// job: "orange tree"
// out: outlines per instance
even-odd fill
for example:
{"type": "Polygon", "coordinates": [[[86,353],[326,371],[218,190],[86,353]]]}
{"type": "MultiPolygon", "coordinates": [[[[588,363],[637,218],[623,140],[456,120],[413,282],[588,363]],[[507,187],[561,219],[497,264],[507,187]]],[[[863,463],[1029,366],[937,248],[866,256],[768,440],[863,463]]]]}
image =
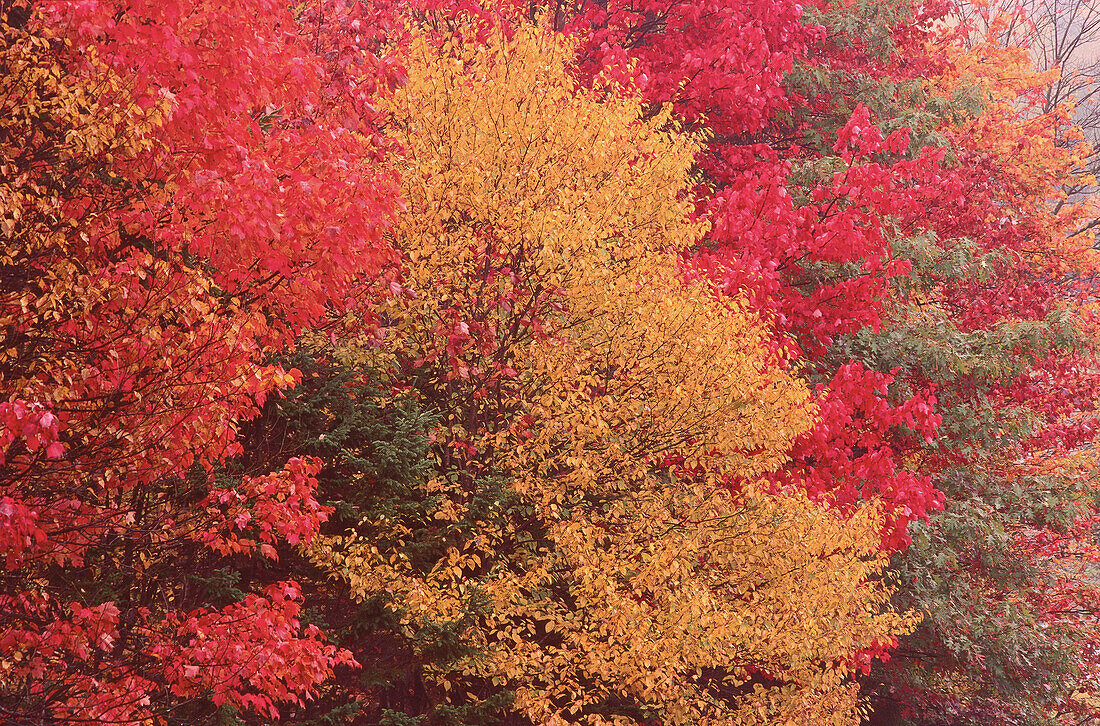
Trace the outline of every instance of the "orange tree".
{"type": "Polygon", "coordinates": [[[879,582],[881,510],[859,505],[845,523],[794,488],[777,488],[760,479],[781,465],[793,438],[809,428],[814,412],[804,385],[782,369],[784,350],[773,345],[760,319],[735,300],[719,298],[709,281],[684,282],[679,255],[703,232],[682,197],[697,144],[660,114],[641,121],[639,101],[610,85],[584,91],[569,74],[572,47],[558,35],[520,24],[508,36],[490,27],[462,24],[411,44],[406,81],[386,102],[389,134],[399,142],[404,212],[396,217],[392,240],[407,261],[400,294],[381,307],[386,335],[344,339],[336,349],[314,348],[314,354],[383,385],[383,392],[357,394],[391,423],[390,443],[346,433],[321,481],[344,505],[307,550],[313,563],[373,615],[383,650],[361,635],[356,654],[373,671],[407,686],[406,692],[380,685],[366,689],[367,719],[555,723],[856,723],[855,655],[906,632],[911,621],[883,607],[889,591],[879,582]],[[412,466],[416,436],[396,435],[418,416],[423,466],[412,466]],[[380,475],[382,462],[398,460],[413,476],[380,475]]]}

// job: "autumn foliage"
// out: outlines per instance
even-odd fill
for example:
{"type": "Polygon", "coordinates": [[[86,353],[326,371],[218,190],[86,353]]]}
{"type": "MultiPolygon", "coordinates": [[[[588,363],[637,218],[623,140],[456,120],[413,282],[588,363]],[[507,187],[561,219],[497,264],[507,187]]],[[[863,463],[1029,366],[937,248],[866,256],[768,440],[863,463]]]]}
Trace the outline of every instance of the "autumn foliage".
{"type": "Polygon", "coordinates": [[[275,2],[0,0],[0,721],[21,724],[860,724],[1076,723],[1100,715],[1095,463],[1097,408],[1095,273],[1088,200],[1075,195],[1091,152],[1071,126],[1072,109],[1043,103],[1057,73],[1035,71],[991,15],[983,36],[940,3],[712,0],[668,2],[275,2]]]}

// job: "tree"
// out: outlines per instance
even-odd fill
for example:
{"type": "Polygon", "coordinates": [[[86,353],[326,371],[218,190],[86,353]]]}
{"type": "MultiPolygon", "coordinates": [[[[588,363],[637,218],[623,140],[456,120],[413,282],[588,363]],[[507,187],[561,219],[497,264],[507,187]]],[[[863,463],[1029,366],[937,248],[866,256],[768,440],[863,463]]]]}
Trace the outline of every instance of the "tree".
{"type": "Polygon", "coordinates": [[[940,439],[924,461],[947,496],[946,512],[915,528],[914,547],[897,559],[908,603],[919,603],[928,615],[916,633],[896,652],[882,704],[901,703],[915,723],[999,723],[1009,718],[1052,723],[1060,711],[1076,710],[1070,695],[1088,684],[1090,625],[1055,603],[1091,600],[1088,582],[1072,583],[1062,576],[1062,567],[1036,541],[1071,539],[1092,516],[1091,495],[1076,471],[1046,465],[1092,440],[1095,414],[1090,348],[1080,316],[1059,282],[1091,265],[1086,245],[1073,237],[1082,210],[1065,203],[1062,187],[1083,162],[1080,151],[1063,148],[1057,129],[1068,120],[1056,110],[1044,115],[1036,109],[1046,78],[1031,71],[1025,54],[990,43],[945,52],[951,62],[935,81],[948,97],[977,92],[983,105],[945,126],[955,158],[924,202],[925,222],[934,236],[936,266],[915,270],[924,281],[920,295],[905,306],[894,340],[930,341],[933,347],[915,343],[901,360],[881,344],[864,339],[876,356],[936,381],[943,420],[940,439]]]}
{"type": "MultiPolygon", "coordinates": [[[[901,584],[898,603],[923,610],[926,618],[875,677],[886,680],[874,696],[879,723],[1000,723],[1009,718],[1040,722],[1073,707],[1069,694],[1087,685],[1090,631],[1085,619],[1064,611],[1064,591],[1075,590],[1069,601],[1089,601],[1088,583],[1070,583],[1035,540],[1068,541],[1091,519],[1091,495],[1077,473],[1043,464],[1091,440],[1094,414],[1090,343],[1074,300],[1065,295],[1065,279],[1091,266],[1086,246],[1072,236],[1082,210],[1065,203],[1061,187],[1082,164],[1081,150],[1061,145],[1066,117],[1059,109],[1044,115],[1038,108],[1046,78],[1031,71],[1026,54],[991,43],[965,48],[953,32],[924,32],[924,53],[938,59],[933,65],[915,56],[925,77],[921,111],[940,118],[932,132],[944,140],[947,152],[935,175],[920,181],[912,214],[902,214],[896,225],[905,232],[894,248],[913,262],[910,276],[896,291],[881,330],[865,329],[836,346],[836,361],[856,359],[904,384],[934,386],[940,423],[932,446],[912,452],[908,465],[932,478],[946,496],[944,512],[910,526],[915,544],[894,559],[901,584]]],[[[913,42],[913,28],[899,24],[905,43],[913,42]]],[[[912,55],[896,60],[903,69],[914,61],[912,55]]]]}
{"type": "Polygon", "coordinates": [[[683,280],[679,252],[695,242],[703,228],[689,220],[683,194],[696,143],[670,126],[666,113],[639,120],[640,103],[610,85],[584,90],[568,75],[569,44],[530,25],[501,30],[460,24],[438,37],[416,39],[408,56],[408,80],[389,101],[391,133],[402,147],[402,192],[408,208],[394,223],[394,243],[408,259],[403,294],[385,307],[386,343],[349,345],[345,354],[389,375],[391,385],[412,393],[441,424],[430,432],[436,470],[404,496],[421,505],[398,516],[381,500],[346,530],[316,539],[311,557],[362,601],[383,598],[420,654],[425,701],[407,708],[434,721],[487,706],[525,722],[854,722],[857,718],[854,681],[860,651],[886,644],[909,626],[909,618],[881,609],[889,590],[878,581],[880,509],[861,505],[845,523],[795,489],[772,488],[759,477],[781,465],[792,439],[811,425],[807,390],[779,366],[781,356],[755,316],[702,280],[683,280]]]}
{"type": "MultiPolygon", "coordinates": [[[[1062,128],[1060,140],[1066,148],[1078,147],[1081,134],[1090,147],[1087,163],[1063,185],[1069,197],[1077,201],[1092,195],[1098,160],[1096,151],[1100,130],[1100,84],[1100,68],[1095,59],[1095,47],[1100,38],[1100,9],[1087,0],[1030,0],[1017,3],[956,4],[958,16],[971,34],[969,41],[980,43],[992,38],[998,45],[1026,52],[1033,68],[1047,76],[1040,90],[1042,113],[1050,113],[1062,109],[1072,114],[1073,126],[1062,128]]],[[[1077,229],[1076,234],[1083,234],[1096,227],[1092,219],[1077,229]]]]}
{"type": "Polygon", "coordinates": [[[295,458],[232,480],[215,471],[240,449],[236,430],[268,396],[294,385],[297,375],[268,361],[305,329],[383,279],[390,251],[382,238],[392,194],[372,144],[339,116],[326,116],[318,97],[330,91],[318,60],[295,34],[295,17],[275,4],[257,3],[236,15],[213,3],[7,3],[0,5],[0,233],[3,237],[0,319],[6,342],[0,353],[0,516],[4,562],[0,597],[0,714],[14,723],[197,721],[237,711],[276,716],[278,704],[297,704],[351,657],[301,620],[299,585],[269,574],[227,589],[203,581],[202,574],[228,562],[239,572],[276,558],[280,545],[309,540],[329,514],[315,499],[317,460],[295,458]]]}

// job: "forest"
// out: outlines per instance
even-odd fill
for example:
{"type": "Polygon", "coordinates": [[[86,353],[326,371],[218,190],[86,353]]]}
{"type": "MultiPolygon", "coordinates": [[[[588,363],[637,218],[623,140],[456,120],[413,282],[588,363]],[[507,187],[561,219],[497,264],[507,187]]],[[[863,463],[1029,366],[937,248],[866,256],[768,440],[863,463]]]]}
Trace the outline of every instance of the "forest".
{"type": "Polygon", "coordinates": [[[1100,723],[1100,196],[1100,4],[1089,0],[176,0],[0,0],[0,723],[16,726],[723,726],[1083,726],[1100,723]]]}

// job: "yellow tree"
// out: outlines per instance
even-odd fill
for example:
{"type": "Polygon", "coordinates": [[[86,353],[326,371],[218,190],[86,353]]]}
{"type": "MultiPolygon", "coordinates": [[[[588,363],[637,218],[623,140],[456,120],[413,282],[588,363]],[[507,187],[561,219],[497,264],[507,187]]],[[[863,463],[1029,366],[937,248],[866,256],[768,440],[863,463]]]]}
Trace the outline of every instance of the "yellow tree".
{"type": "Polygon", "coordinates": [[[868,505],[844,523],[800,494],[764,490],[754,479],[780,465],[793,438],[809,429],[814,413],[805,384],[790,375],[759,319],[682,275],[678,255],[701,237],[685,197],[697,140],[677,132],[665,113],[643,118],[640,102],[611,87],[581,91],[568,74],[572,49],[559,38],[530,26],[480,44],[454,35],[413,41],[408,58],[408,82],[387,101],[407,206],[393,229],[394,242],[406,257],[405,291],[388,302],[385,342],[350,342],[343,354],[376,370],[390,371],[394,386],[413,390],[440,418],[433,432],[436,474],[408,496],[431,505],[425,520],[394,509],[371,511],[356,525],[313,542],[309,554],[359,599],[388,597],[411,641],[448,629],[465,647],[447,662],[424,657],[427,699],[441,705],[490,701],[531,723],[857,723],[853,673],[858,652],[889,641],[910,626],[908,618],[887,609],[878,511],[868,505]],[[456,533],[434,557],[424,558],[422,539],[442,530],[456,533]]]}

